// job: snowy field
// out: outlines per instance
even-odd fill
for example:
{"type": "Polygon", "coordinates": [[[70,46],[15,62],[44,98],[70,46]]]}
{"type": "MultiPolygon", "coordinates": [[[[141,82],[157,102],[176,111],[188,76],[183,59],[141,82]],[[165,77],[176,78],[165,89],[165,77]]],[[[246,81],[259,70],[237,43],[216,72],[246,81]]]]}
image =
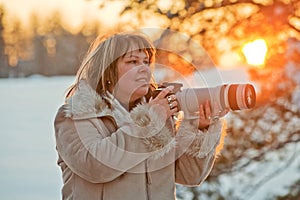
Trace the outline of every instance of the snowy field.
{"type": "Polygon", "coordinates": [[[34,76],[29,78],[13,79],[0,79],[0,90],[1,94],[0,107],[0,133],[1,138],[0,143],[0,171],[1,175],[0,184],[0,200],[48,200],[61,199],[60,195],[61,185],[61,176],[59,167],[56,164],[57,155],[55,149],[53,122],[56,110],[63,102],[63,97],[65,89],[73,82],[74,77],[60,77],[50,78],[34,76]]]}
{"type": "MultiPolygon", "coordinates": [[[[74,82],[74,77],[52,77],[32,76],[28,78],[10,79],[0,79],[0,90],[1,94],[0,107],[0,134],[1,138],[0,143],[0,171],[1,175],[0,184],[0,200],[46,200],[61,199],[60,193],[62,185],[60,168],[56,165],[57,155],[55,149],[53,122],[57,110],[64,100],[64,91],[74,82]]],[[[299,170],[295,170],[300,162],[298,157],[296,162],[292,162],[283,173],[274,180],[266,184],[265,190],[256,191],[255,200],[263,199],[264,194],[275,192],[286,193],[283,186],[294,179],[299,178],[299,170]]],[[[220,178],[224,185],[224,191],[234,188],[239,189],[239,176],[234,182],[227,182],[231,179],[225,175],[220,178]]],[[[236,76],[240,79],[235,82],[240,82],[247,81],[247,76],[242,73],[238,77],[230,72],[222,74],[224,83],[236,76]]],[[[258,167],[254,163],[251,167],[258,167]]],[[[273,166],[279,164],[273,163],[273,166]]],[[[295,148],[299,150],[299,146],[295,148]]]]}

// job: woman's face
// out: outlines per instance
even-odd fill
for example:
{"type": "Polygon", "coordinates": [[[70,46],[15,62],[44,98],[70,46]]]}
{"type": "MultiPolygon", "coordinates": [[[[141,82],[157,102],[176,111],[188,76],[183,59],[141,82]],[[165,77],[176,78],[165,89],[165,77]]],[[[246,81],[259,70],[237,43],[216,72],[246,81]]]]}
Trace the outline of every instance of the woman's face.
{"type": "Polygon", "coordinates": [[[120,57],[117,62],[118,73],[119,77],[118,76],[118,81],[113,91],[115,96],[120,102],[124,104],[128,104],[142,97],[148,93],[149,86],[151,77],[151,72],[149,60],[149,56],[143,51],[139,50],[135,50],[130,52],[126,53],[124,57],[120,57]]]}

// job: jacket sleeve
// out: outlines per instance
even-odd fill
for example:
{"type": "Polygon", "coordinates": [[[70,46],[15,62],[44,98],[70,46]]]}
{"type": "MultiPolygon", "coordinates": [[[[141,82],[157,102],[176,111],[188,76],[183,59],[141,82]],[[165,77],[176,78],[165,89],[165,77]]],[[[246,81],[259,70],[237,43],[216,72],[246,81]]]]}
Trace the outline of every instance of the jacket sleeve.
{"type": "MultiPolygon", "coordinates": [[[[143,135],[145,130],[154,130],[165,131],[158,128],[152,121],[160,116],[146,115],[147,120],[138,118],[134,112],[132,114],[132,124],[126,124],[123,126],[118,128],[115,132],[107,134],[107,130],[100,118],[82,119],[75,120],[64,115],[63,108],[61,108],[56,116],[54,124],[55,128],[56,143],[58,154],[71,170],[82,178],[94,183],[103,183],[111,181],[123,174],[124,172],[143,173],[145,169],[143,162],[145,160],[151,155],[148,148],[144,137],[139,137],[139,135],[143,135]],[[134,129],[134,133],[128,132],[134,129]]],[[[162,144],[161,149],[165,146],[162,144]]],[[[149,138],[155,137],[154,135],[149,138]]]]}
{"type": "Polygon", "coordinates": [[[198,185],[202,183],[207,177],[211,171],[216,157],[222,148],[225,135],[225,131],[222,129],[224,121],[219,120],[210,125],[209,129],[203,131],[199,130],[190,120],[184,120],[180,125],[176,135],[177,145],[176,154],[178,158],[176,161],[176,182],[180,184],[189,185],[198,185]]]}

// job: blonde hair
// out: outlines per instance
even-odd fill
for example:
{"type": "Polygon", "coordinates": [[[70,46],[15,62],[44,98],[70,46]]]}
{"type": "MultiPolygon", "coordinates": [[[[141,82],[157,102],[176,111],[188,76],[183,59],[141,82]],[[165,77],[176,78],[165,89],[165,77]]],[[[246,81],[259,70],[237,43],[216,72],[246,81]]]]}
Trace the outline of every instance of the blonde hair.
{"type": "Polygon", "coordinates": [[[102,94],[109,90],[109,87],[114,87],[118,80],[118,75],[117,62],[119,58],[125,56],[125,54],[131,51],[137,50],[144,51],[149,57],[149,63],[152,64],[155,62],[155,55],[156,51],[151,41],[146,38],[145,36],[140,33],[118,33],[120,34],[115,34],[109,37],[97,37],[90,47],[77,73],[75,82],[68,90],[66,96],[67,97],[71,96],[77,88],[80,81],[84,79],[98,94],[102,94]]]}

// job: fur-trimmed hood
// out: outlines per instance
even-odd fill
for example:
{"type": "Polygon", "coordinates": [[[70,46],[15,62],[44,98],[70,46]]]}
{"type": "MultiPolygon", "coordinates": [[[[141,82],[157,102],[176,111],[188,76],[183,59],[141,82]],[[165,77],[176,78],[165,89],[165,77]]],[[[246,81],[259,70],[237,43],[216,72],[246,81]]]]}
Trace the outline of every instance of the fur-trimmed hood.
{"type": "Polygon", "coordinates": [[[82,119],[94,117],[99,117],[107,115],[112,115],[112,113],[108,106],[103,97],[98,94],[95,90],[90,87],[86,81],[81,81],[78,86],[78,88],[74,94],[70,97],[66,99],[66,103],[64,107],[65,115],[67,117],[69,117],[75,119],[82,119]]]}

